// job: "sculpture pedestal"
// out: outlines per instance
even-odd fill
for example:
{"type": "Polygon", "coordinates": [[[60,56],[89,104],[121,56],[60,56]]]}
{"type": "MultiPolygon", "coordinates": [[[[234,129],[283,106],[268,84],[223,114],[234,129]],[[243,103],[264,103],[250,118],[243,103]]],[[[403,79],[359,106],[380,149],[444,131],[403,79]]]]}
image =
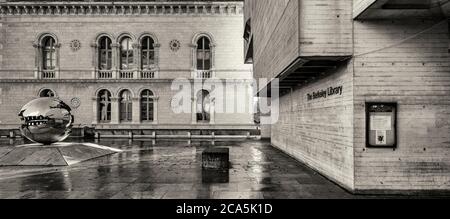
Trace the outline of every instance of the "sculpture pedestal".
{"type": "Polygon", "coordinates": [[[122,152],[121,150],[89,143],[57,143],[47,146],[36,144],[25,145],[14,147],[0,147],[0,166],[68,166],[90,160],[122,152]]]}

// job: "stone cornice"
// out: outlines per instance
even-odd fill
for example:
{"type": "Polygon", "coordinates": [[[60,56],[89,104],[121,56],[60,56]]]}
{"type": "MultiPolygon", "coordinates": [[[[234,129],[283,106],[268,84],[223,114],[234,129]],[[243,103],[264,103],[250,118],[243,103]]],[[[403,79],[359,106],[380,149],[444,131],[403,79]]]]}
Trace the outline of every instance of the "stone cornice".
{"type": "MultiPolygon", "coordinates": [[[[96,84],[100,82],[103,83],[120,83],[118,84],[129,83],[139,84],[148,83],[171,83],[176,79],[138,79],[140,80],[132,79],[0,79],[0,83],[31,83],[46,84],[77,83],[84,83],[86,84],[91,83],[96,84]]],[[[251,79],[196,79],[186,78],[186,82],[202,81],[207,80],[212,83],[222,83],[226,81],[230,83],[250,83],[254,81],[251,79]]],[[[177,83],[183,83],[182,81],[177,83]]]]}
{"type": "Polygon", "coordinates": [[[42,16],[56,16],[60,15],[65,16],[98,15],[128,15],[133,16],[156,15],[195,15],[199,14],[206,15],[240,15],[244,12],[242,11],[243,3],[238,1],[234,2],[194,2],[196,1],[188,2],[182,1],[178,2],[173,2],[92,2],[24,2],[16,3],[14,2],[0,3],[0,15],[17,16],[33,15],[42,16]]]}

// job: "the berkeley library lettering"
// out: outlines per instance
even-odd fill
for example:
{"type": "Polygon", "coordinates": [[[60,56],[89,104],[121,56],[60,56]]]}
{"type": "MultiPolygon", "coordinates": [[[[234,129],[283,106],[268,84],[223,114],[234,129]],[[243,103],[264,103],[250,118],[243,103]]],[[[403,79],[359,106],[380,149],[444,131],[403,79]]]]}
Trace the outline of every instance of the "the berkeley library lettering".
{"type": "Polygon", "coordinates": [[[309,102],[310,101],[321,98],[325,98],[337,95],[342,95],[343,93],[343,86],[339,86],[337,87],[330,87],[325,90],[322,90],[315,92],[307,94],[307,98],[309,102]]]}

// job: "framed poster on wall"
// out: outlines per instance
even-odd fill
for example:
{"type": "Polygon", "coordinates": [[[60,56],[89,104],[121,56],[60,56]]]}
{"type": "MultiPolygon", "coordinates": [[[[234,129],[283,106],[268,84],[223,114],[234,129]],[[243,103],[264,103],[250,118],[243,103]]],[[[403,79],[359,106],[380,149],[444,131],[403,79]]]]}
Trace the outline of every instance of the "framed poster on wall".
{"type": "Polygon", "coordinates": [[[367,147],[376,148],[397,148],[397,103],[366,103],[366,131],[367,129],[366,137],[367,147]]]}

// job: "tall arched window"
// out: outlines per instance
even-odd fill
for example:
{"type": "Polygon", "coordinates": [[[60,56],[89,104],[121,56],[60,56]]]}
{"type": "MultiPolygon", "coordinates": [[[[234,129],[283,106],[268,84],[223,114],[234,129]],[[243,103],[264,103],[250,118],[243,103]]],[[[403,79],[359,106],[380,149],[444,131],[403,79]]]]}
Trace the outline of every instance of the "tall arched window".
{"type": "Polygon", "coordinates": [[[99,41],[99,52],[98,50],[99,58],[99,66],[98,66],[100,70],[111,70],[112,68],[112,41],[109,37],[105,36],[103,37],[101,37],[99,41]]]}
{"type": "Polygon", "coordinates": [[[39,97],[54,97],[56,96],[54,92],[50,89],[46,89],[42,90],[39,94],[39,97]]]}
{"type": "Polygon", "coordinates": [[[123,122],[131,122],[132,120],[132,95],[130,91],[129,90],[125,90],[120,93],[120,121],[123,122]]]}
{"type": "Polygon", "coordinates": [[[154,41],[151,37],[147,36],[143,38],[141,42],[141,66],[142,70],[150,70],[154,67],[155,63],[155,54],[154,41]]]}
{"type": "Polygon", "coordinates": [[[44,38],[42,42],[43,54],[43,70],[55,70],[56,68],[56,42],[54,38],[50,36],[48,36],[44,38]]]}
{"type": "Polygon", "coordinates": [[[133,43],[131,38],[129,37],[123,37],[120,44],[120,69],[123,70],[129,70],[134,68],[134,60],[133,43]]]}
{"type": "Polygon", "coordinates": [[[201,37],[197,42],[197,70],[211,70],[212,66],[211,63],[212,57],[211,48],[211,44],[210,40],[206,37],[201,37]]]}
{"type": "Polygon", "coordinates": [[[141,94],[141,119],[142,122],[153,122],[154,120],[154,93],[150,90],[144,90],[141,94]]]}
{"type": "Polygon", "coordinates": [[[97,101],[98,99],[98,115],[99,121],[104,123],[112,121],[111,120],[111,93],[107,90],[101,90],[98,94],[97,101]]]}
{"type": "Polygon", "coordinates": [[[211,103],[210,98],[210,94],[209,92],[205,90],[202,90],[198,92],[197,97],[197,122],[209,122],[210,120],[210,105],[211,103]]]}

